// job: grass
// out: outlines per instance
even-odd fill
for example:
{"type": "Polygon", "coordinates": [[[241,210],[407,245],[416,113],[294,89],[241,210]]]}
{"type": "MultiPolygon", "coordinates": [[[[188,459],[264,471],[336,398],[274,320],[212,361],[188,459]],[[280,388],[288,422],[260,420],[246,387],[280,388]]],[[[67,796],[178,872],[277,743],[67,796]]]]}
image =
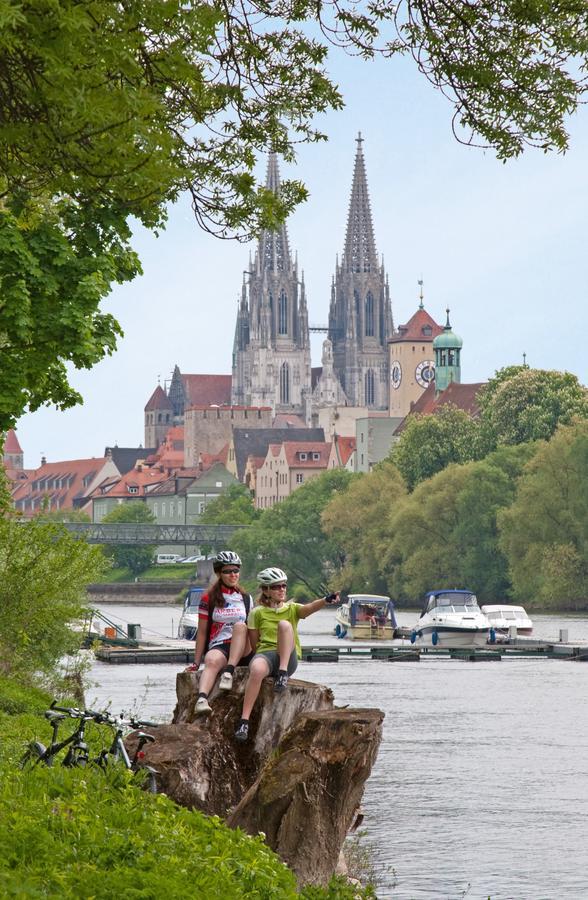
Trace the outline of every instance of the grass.
{"type": "MultiPolygon", "coordinates": [[[[138,582],[175,582],[188,583],[196,574],[196,568],[194,564],[175,564],[171,565],[155,565],[150,567],[138,576],[138,582]]],[[[100,583],[131,583],[135,582],[135,577],[129,569],[125,568],[112,568],[102,578],[100,583]]]]}

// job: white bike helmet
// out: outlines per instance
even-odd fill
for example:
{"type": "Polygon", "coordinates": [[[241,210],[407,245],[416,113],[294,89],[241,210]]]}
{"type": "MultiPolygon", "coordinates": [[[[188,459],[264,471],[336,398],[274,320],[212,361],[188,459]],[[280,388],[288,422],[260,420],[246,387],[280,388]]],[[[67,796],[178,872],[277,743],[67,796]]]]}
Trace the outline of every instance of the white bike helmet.
{"type": "Polygon", "coordinates": [[[217,553],[213,561],[213,569],[215,573],[219,572],[226,566],[236,566],[241,567],[242,563],[240,557],[235,552],[228,550],[224,550],[217,553]]]}
{"type": "Polygon", "coordinates": [[[269,567],[258,573],[257,580],[260,585],[269,586],[280,583],[284,583],[288,580],[285,572],[279,568],[275,567],[269,567]]]}

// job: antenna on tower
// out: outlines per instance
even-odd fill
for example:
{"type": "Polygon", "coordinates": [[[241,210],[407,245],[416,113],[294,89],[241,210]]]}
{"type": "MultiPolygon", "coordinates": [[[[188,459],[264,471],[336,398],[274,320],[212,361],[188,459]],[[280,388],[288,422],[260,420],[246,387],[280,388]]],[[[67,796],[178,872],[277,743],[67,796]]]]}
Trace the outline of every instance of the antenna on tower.
{"type": "Polygon", "coordinates": [[[420,289],[419,296],[420,303],[419,304],[419,309],[423,309],[424,308],[423,299],[423,285],[424,283],[422,277],[418,280],[418,284],[420,289]]]}

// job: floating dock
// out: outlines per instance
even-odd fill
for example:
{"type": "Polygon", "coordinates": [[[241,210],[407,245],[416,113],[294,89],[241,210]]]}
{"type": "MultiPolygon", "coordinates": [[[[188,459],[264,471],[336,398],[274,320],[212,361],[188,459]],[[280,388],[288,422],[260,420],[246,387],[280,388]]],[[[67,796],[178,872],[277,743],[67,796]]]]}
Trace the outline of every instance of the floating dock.
{"type": "MultiPolygon", "coordinates": [[[[336,663],[341,660],[370,659],[391,662],[417,662],[423,658],[442,657],[472,662],[491,661],[526,658],[544,658],[577,661],[588,661],[588,642],[579,643],[537,640],[533,638],[521,637],[475,649],[418,648],[406,641],[399,643],[388,642],[377,645],[355,643],[351,644],[309,645],[302,646],[302,661],[336,663]]],[[[111,664],[149,664],[166,663],[188,665],[194,661],[194,642],[171,640],[164,643],[140,643],[136,646],[102,646],[95,650],[97,660],[111,664]]]]}

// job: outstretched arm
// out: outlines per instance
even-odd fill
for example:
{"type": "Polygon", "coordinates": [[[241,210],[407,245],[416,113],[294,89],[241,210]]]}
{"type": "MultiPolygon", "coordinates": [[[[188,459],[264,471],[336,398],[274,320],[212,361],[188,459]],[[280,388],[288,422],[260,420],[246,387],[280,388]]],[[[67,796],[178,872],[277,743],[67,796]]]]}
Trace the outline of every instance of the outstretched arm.
{"type": "Polygon", "coordinates": [[[327,605],[338,602],[339,598],[339,592],[334,592],[325,597],[319,598],[305,605],[300,609],[299,618],[304,619],[311,615],[315,612],[327,605]]]}

